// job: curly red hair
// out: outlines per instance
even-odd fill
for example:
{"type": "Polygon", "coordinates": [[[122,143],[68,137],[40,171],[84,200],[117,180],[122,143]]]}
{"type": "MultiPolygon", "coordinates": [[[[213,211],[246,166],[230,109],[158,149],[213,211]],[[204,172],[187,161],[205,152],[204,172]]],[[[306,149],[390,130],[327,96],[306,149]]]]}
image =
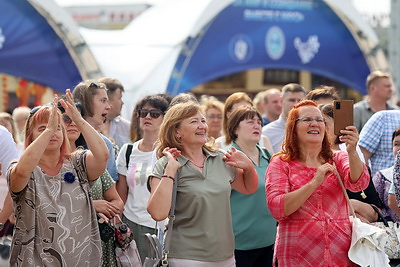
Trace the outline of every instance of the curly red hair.
{"type": "MultiPolygon", "coordinates": [[[[301,107],[310,106],[318,107],[316,103],[310,100],[303,100],[294,107],[290,112],[286,123],[285,136],[284,141],[282,145],[282,151],[273,156],[279,156],[285,161],[299,160],[301,157],[299,142],[298,137],[296,130],[296,121],[299,117],[299,110],[301,107]]],[[[325,134],[322,143],[321,150],[319,156],[321,158],[326,162],[330,161],[333,157],[333,153],[331,148],[331,144],[329,140],[327,132],[325,128],[325,134]]]]}

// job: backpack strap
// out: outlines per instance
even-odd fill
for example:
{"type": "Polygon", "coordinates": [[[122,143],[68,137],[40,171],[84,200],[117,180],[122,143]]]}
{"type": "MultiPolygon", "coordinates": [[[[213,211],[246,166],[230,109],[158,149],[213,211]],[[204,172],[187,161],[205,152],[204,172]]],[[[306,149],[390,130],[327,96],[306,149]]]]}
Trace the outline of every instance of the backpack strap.
{"type": "Polygon", "coordinates": [[[125,153],[126,163],[126,169],[128,169],[129,164],[130,160],[130,156],[132,152],[133,146],[133,144],[128,144],[127,146],[126,155],[125,153]]]}
{"type": "Polygon", "coordinates": [[[268,163],[270,163],[270,162],[272,155],[266,148],[263,147],[261,148],[262,150],[265,154],[267,158],[268,163]]]}

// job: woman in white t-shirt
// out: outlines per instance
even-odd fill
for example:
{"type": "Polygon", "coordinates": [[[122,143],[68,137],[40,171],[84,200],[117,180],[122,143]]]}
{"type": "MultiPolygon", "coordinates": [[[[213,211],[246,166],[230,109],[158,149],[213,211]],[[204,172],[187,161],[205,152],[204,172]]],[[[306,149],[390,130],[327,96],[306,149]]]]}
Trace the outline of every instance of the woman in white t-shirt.
{"type": "MultiPolygon", "coordinates": [[[[155,144],[158,138],[159,129],[169,104],[167,100],[159,95],[151,95],[145,97],[137,103],[132,117],[132,121],[138,120],[138,124],[142,138],[132,144],[124,144],[121,149],[117,159],[117,165],[119,180],[117,183],[117,190],[125,204],[124,209],[124,216],[123,220],[129,225],[134,234],[142,261],[143,261],[147,254],[146,248],[144,242],[144,233],[155,233],[156,224],[147,211],[147,204],[150,194],[147,188],[147,179],[156,161],[155,144]]],[[[137,130],[131,128],[131,132],[137,130]]]]}

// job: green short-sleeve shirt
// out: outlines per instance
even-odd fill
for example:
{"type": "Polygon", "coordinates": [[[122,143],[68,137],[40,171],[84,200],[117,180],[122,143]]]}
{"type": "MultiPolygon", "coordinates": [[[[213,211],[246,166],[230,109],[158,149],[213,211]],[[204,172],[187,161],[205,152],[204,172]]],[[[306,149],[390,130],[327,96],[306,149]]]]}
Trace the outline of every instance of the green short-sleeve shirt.
{"type": "MultiPolygon", "coordinates": [[[[251,250],[271,246],[275,241],[277,229],[277,222],[272,216],[267,206],[265,187],[265,174],[269,163],[269,159],[264,150],[257,145],[259,152],[259,165],[253,164],[258,176],[258,188],[256,192],[252,194],[243,194],[233,189],[231,195],[231,208],[234,234],[235,236],[235,249],[242,250],[251,250]]],[[[232,146],[241,151],[240,147],[233,143],[232,146]]]]}
{"type": "MultiPolygon", "coordinates": [[[[191,165],[188,159],[183,156],[179,156],[178,160],[183,166],[178,170],[177,177],[177,193],[174,225],[172,234],[170,252],[169,257],[173,258],[197,260],[200,261],[221,261],[232,257],[234,252],[234,240],[232,226],[230,207],[230,199],[231,187],[230,182],[236,177],[236,169],[224,163],[222,152],[213,152],[203,149],[206,158],[202,174],[198,169],[191,165]]],[[[155,165],[151,176],[161,178],[168,160],[163,156],[155,165]]]]}

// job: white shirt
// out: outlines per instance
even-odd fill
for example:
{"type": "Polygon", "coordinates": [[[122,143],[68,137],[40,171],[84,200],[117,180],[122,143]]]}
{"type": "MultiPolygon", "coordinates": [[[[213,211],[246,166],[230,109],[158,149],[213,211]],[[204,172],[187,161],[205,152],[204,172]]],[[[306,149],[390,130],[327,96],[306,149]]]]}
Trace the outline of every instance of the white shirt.
{"type": "Polygon", "coordinates": [[[270,141],[274,151],[272,152],[276,153],[280,151],[281,151],[281,146],[283,142],[285,136],[285,132],[286,122],[282,117],[283,116],[279,116],[278,120],[276,120],[266,125],[262,128],[262,134],[268,137],[270,141]]]}
{"type": "Polygon", "coordinates": [[[154,228],[156,227],[156,223],[147,211],[147,203],[150,197],[150,193],[147,188],[147,182],[149,174],[151,174],[153,167],[157,160],[155,150],[148,152],[143,152],[138,149],[138,146],[142,140],[133,143],[132,151],[129,162],[128,169],[126,167],[126,156],[127,144],[123,145],[117,158],[117,165],[118,173],[126,176],[126,180],[128,187],[128,194],[124,209],[124,216],[133,222],[147,227],[154,228]]]}
{"type": "Polygon", "coordinates": [[[113,139],[118,147],[121,148],[124,144],[129,143],[130,143],[130,126],[131,122],[128,120],[120,116],[117,116],[117,117],[110,121],[109,137],[113,139]]]}
{"type": "Polygon", "coordinates": [[[7,169],[11,161],[19,158],[17,150],[16,145],[11,135],[5,127],[0,126],[0,161],[2,164],[2,174],[0,177],[0,208],[4,207],[3,206],[4,200],[8,190],[7,182],[5,177],[6,175],[7,169]]]}

